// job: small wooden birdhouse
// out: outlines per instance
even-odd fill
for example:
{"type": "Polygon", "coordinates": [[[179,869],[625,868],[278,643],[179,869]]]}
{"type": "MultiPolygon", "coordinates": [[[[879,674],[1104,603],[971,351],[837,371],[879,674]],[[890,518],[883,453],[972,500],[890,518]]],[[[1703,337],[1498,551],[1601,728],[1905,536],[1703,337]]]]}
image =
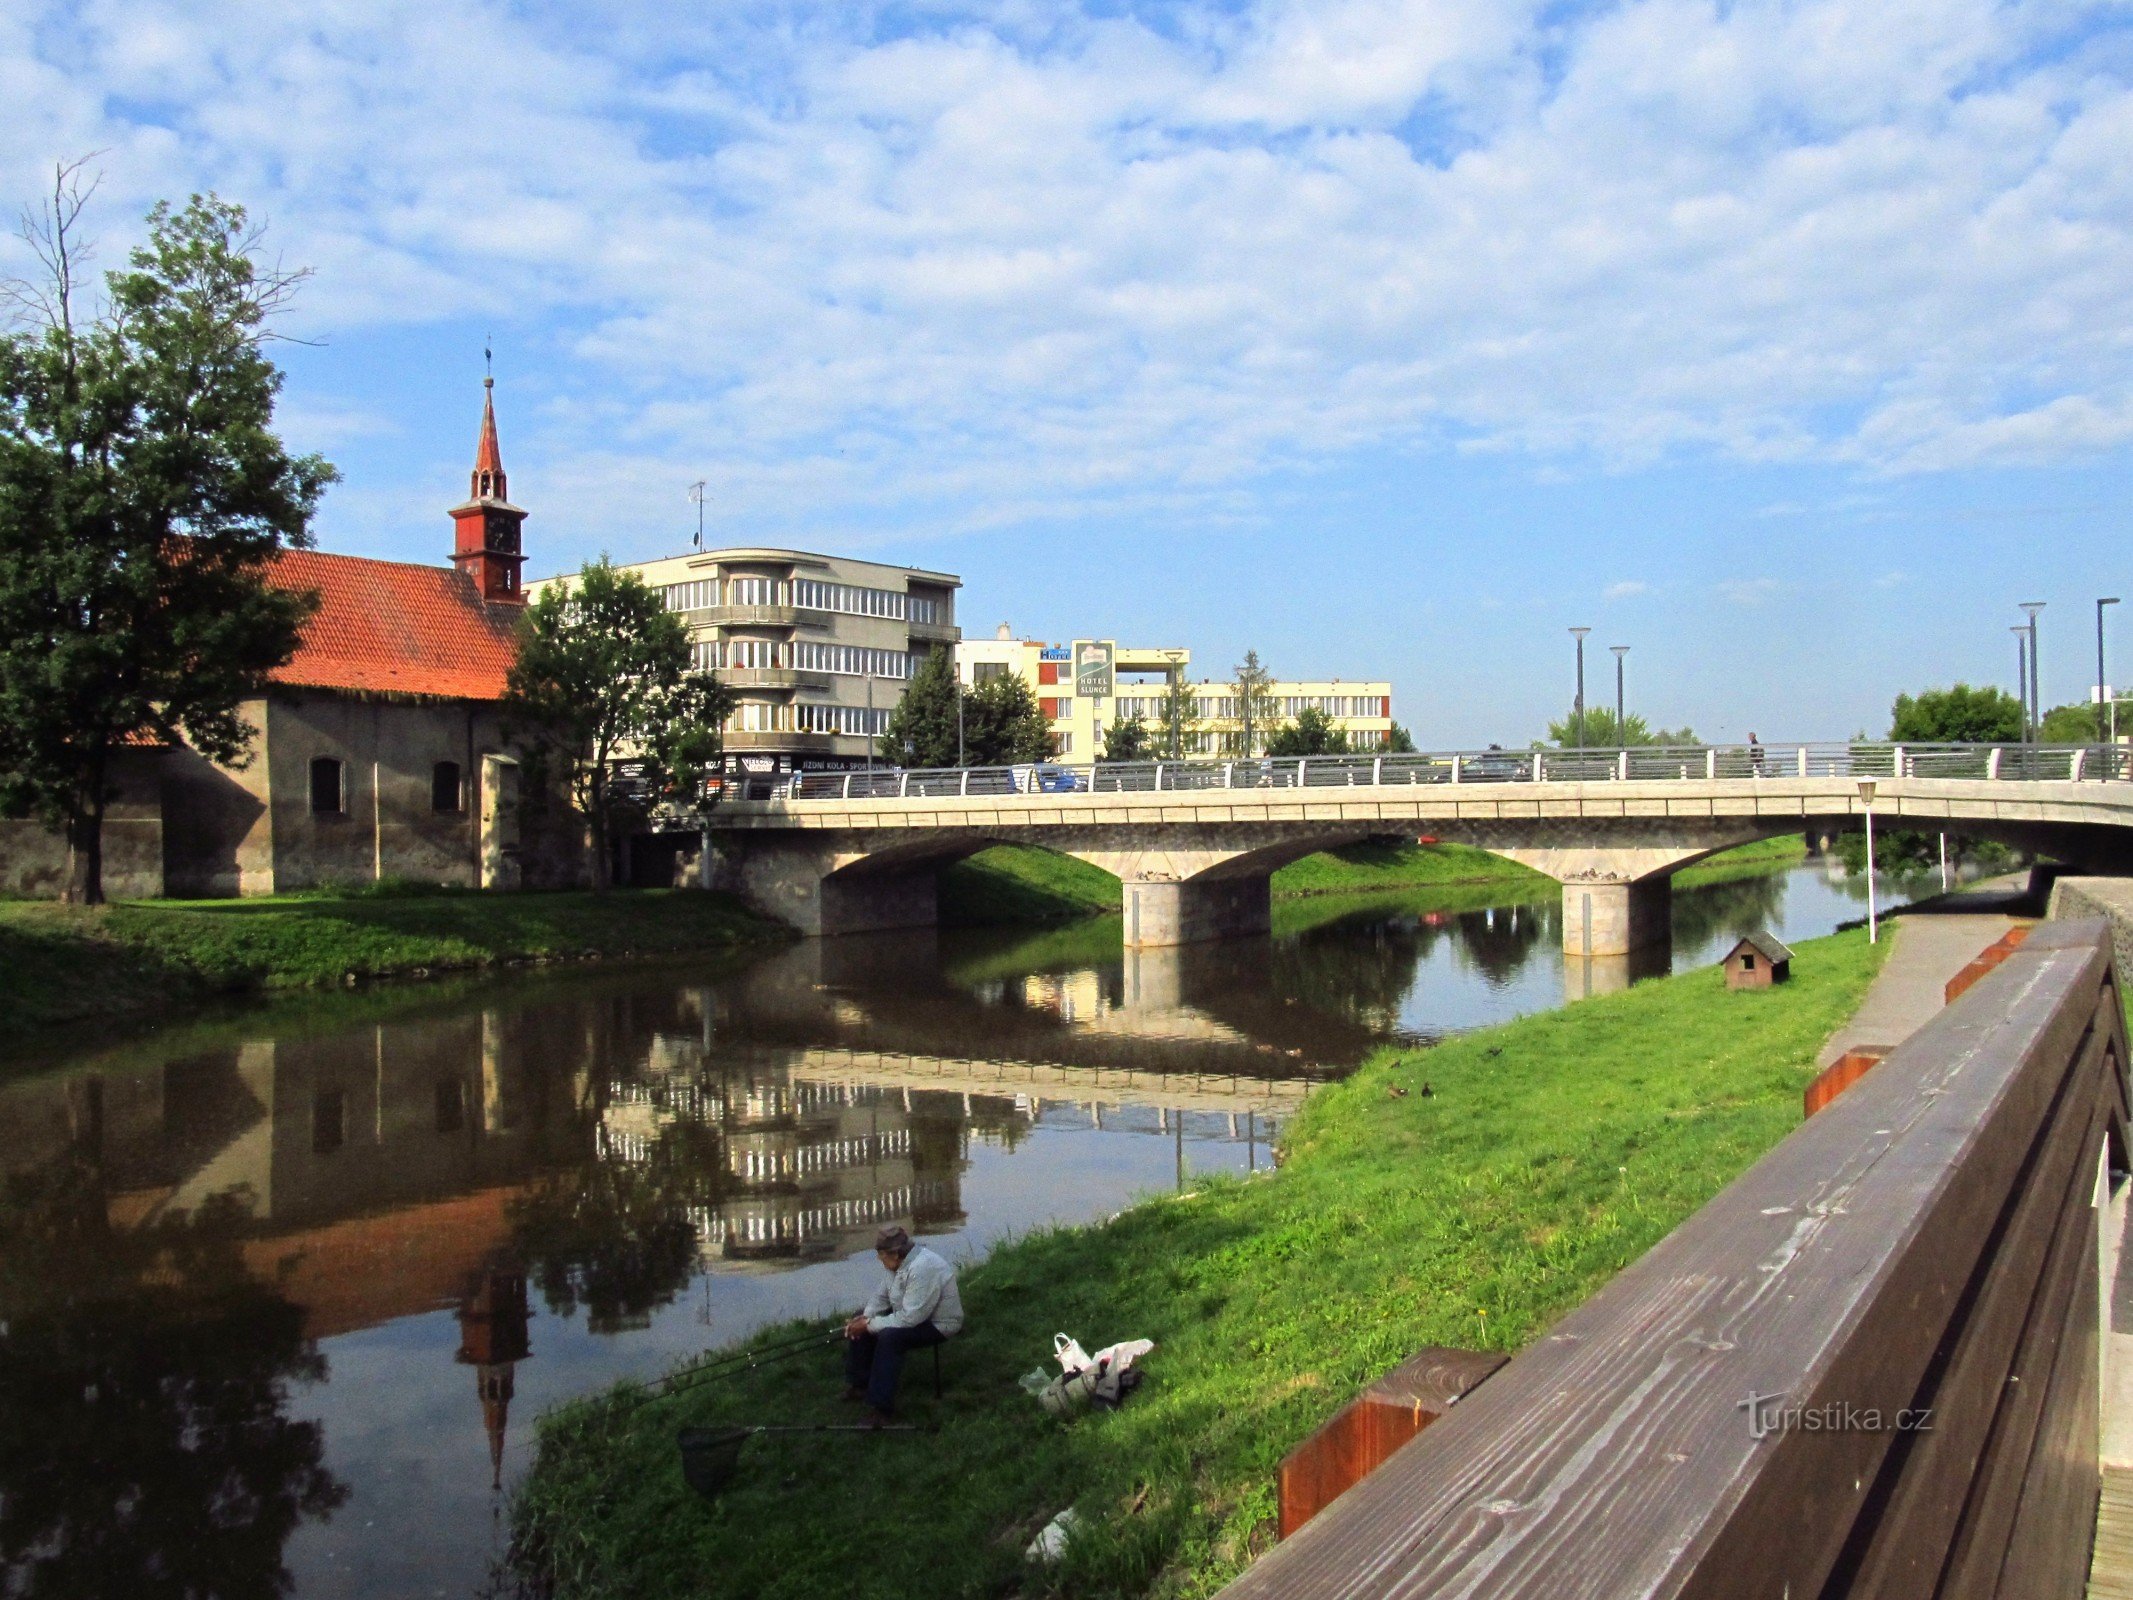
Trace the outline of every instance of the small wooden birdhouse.
{"type": "Polygon", "coordinates": [[[1726,982],[1729,989],[1762,988],[1787,981],[1792,953],[1788,947],[1767,933],[1758,931],[1744,936],[1724,959],[1726,982]]]}

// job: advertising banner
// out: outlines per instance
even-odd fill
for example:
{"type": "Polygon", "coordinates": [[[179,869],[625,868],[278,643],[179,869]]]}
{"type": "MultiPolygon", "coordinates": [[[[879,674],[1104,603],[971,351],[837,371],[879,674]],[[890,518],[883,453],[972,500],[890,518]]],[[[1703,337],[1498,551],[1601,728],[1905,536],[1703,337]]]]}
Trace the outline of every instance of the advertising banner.
{"type": "Polygon", "coordinates": [[[1115,641],[1075,641],[1073,646],[1074,691],[1078,698],[1108,699],[1114,694],[1117,647],[1115,641]]]}

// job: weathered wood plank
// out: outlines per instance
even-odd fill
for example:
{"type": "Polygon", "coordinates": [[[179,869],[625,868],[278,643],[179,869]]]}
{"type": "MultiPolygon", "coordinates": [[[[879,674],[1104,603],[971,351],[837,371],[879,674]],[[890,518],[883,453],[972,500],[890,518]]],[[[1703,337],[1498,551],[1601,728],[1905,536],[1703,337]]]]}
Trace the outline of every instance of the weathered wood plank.
{"type": "MultiPolygon", "coordinates": [[[[1552,1332],[1224,1592],[1233,1597],[1581,1596],[1816,1595],[1858,1535],[1857,1521],[1902,1484],[1901,1460],[1883,1480],[1892,1440],[1886,1433],[1781,1429],[1756,1438],[1741,1403],[1754,1393],[1805,1409],[1840,1404],[1892,1413],[1925,1391],[1962,1348],[1995,1242],[2009,1237],[2024,1172],[2033,1172],[2084,1034],[2101,1021],[2112,1047],[2088,1062],[2090,1088],[2070,1135],[2087,1145],[2099,1097],[2123,1129],[2125,1051],[2122,1016],[2098,1003],[2115,995],[2103,926],[2053,924],[1552,1332]]],[[[2047,1485],[2028,1504],[2031,1519],[2066,1515],[2066,1490],[2047,1485]]],[[[2056,1281],[2037,1303],[2072,1315],[2056,1281]]]]}

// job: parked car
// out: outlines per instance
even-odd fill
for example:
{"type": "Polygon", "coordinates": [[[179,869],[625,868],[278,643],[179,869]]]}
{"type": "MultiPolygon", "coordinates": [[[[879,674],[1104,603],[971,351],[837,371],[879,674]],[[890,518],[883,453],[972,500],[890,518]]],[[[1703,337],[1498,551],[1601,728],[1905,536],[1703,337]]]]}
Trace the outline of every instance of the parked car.
{"type": "Polygon", "coordinates": [[[1079,775],[1067,768],[1050,764],[1020,764],[1010,768],[1014,790],[1019,793],[1069,793],[1078,791],[1083,785],[1079,775]]]}
{"type": "Polygon", "coordinates": [[[1522,782],[1531,780],[1532,770],[1530,758],[1524,755],[1506,751],[1499,745],[1491,745],[1487,752],[1463,757],[1461,764],[1461,776],[1470,781],[1495,781],[1522,782]]]}

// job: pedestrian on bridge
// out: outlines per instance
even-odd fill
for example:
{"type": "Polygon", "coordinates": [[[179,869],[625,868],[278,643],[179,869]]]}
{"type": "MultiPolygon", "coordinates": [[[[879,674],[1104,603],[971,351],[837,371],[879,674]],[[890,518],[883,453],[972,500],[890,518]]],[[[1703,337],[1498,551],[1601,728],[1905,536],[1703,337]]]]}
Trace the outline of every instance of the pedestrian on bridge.
{"type": "Polygon", "coordinates": [[[868,1421],[877,1426],[890,1421],[905,1355],[910,1351],[940,1344],[962,1330],[964,1318],[955,1271],[943,1257],[924,1246],[914,1244],[905,1229],[891,1223],[878,1231],[874,1249],[887,1277],[862,1310],[845,1323],[845,1400],[869,1403],[868,1421]]]}

